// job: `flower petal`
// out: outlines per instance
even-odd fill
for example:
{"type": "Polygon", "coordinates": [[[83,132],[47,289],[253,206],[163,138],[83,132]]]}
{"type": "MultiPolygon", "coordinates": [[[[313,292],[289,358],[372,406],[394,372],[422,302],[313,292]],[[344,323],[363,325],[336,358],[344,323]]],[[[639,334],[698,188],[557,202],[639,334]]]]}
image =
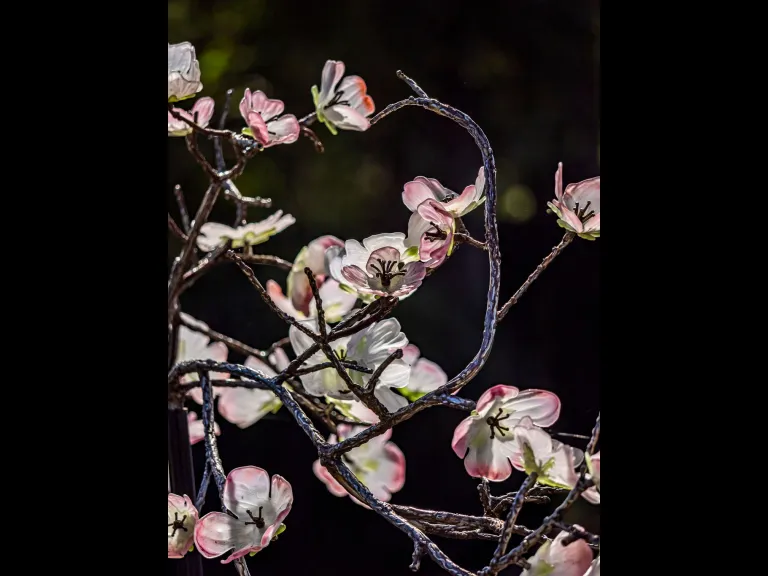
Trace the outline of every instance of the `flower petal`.
{"type": "Polygon", "coordinates": [[[443,200],[446,196],[453,193],[444,187],[436,180],[419,176],[412,181],[405,184],[402,196],[403,201],[407,208],[413,212],[415,212],[420,204],[427,200],[431,199],[439,201],[443,200]]]}
{"type": "Polygon", "coordinates": [[[281,476],[276,474],[272,476],[271,485],[271,494],[270,499],[277,514],[276,520],[273,524],[279,527],[280,523],[285,519],[291,510],[294,498],[291,484],[281,476]]]}
{"type": "Polygon", "coordinates": [[[336,126],[341,129],[357,131],[366,131],[370,126],[370,121],[358,111],[351,107],[337,104],[324,110],[325,117],[336,126]]]}
{"type": "Polygon", "coordinates": [[[412,367],[408,385],[408,389],[417,392],[430,392],[446,384],[448,380],[447,375],[440,366],[433,362],[424,358],[420,358],[412,367]]]}
{"type": "Polygon", "coordinates": [[[333,96],[337,85],[342,78],[344,73],[345,67],[344,63],[340,61],[328,60],[325,64],[322,72],[321,81],[321,88],[319,96],[319,106],[324,107],[333,96]]]}
{"type": "Polygon", "coordinates": [[[242,429],[246,428],[254,424],[275,409],[275,405],[280,406],[280,402],[273,392],[267,390],[239,388],[232,388],[222,395],[218,403],[218,411],[226,420],[242,429]]]}
{"type": "Polygon", "coordinates": [[[408,405],[408,401],[406,398],[395,392],[388,386],[381,386],[377,385],[374,395],[382,404],[386,408],[388,412],[393,413],[408,405]]]}
{"type": "Polygon", "coordinates": [[[284,295],[279,284],[273,280],[269,279],[266,284],[266,290],[268,295],[280,310],[292,317],[297,319],[305,317],[304,315],[296,309],[290,299],[284,295]]]}
{"type": "Polygon", "coordinates": [[[249,127],[255,140],[259,142],[260,144],[265,145],[269,142],[269,132],[266,124],[262,117],[258,112],[250,111],[247,116],[246,120],[249,127]]]}
{"type": "Polygon", "coordinates": [[[562,162],[558,162],[558,168],[555,174],[555,196],[557,200],[562,200],[563,191],[562,176],[563,170],[563,166],[562,162]]]}
{"type": "Polygon", "coordinates": [[[497,400],[503,402],[516,397],[519,393],[519,389],[513,386],[509,386],[501,384],[494,386],[484,392],[479,399],[476,406],[476,411],[481,414],[497,400]]]}
{"type": "MultiPolygon", "coordinates": [[[[559,418],[561,407],[561,403],[559,397],[555,394],[549,391],[533,389],[527,389],[504,401],[503,406],[505,410],[513,412],[513,418],[518,419],[522,418],[526,416],[530,417],[536,426],[547,427],[555,423],[559,418]]],[[[478,413],[480,411],[478,402],[478,413]]]]}
{"type": "Polygon", "coordinates": [[[270,482],[269,474],[264,469],[254,466],[246,466],[233,469],[227,476],[222,500],[224,505],[238,516],[247,515],[247,510],[255,510],[269,498],[270,482]]]}
{"type": "Polygon", "coordinates": [[[260,546],[255,545],[254,536],[258,536],[258,532],[240,521],[222,512],[212,512],[207,514],[196,524],[194,536],[197,549],[204,558],[215,558],[224,554],[233,548],[233,553],[222,563],[228,563],[251,552],[261,550],[260,546]]]}
{"type": "Polygon", "coordinates": [[[485,436],[475,436],[476,442],[471,442],[466,458],[464,460],[465,470],[473,477],[482,478],[486,478],[491,481],[499,482],[507,479],[512,474],[512,466],[506,454],[500,448],[500,443],[496,442],[485,436]]]}
{"type": "Polygon", "coordinates": [[[289,144],[298,140],[301,130],[298,120],[294,115],[288,114],[270,122],[266,125],[268,130],[269,141],[266,147],[273,146],[279,144],[289,144]]]}
{"type": "Polygon", "coordinates": [[[341,497],[348,495],[347,491],[343,488],[320,462],[319,458],[313,464],[313,471],[317,477],[319,479],[325,484],[327,488],[334,496],[341,497]]]}

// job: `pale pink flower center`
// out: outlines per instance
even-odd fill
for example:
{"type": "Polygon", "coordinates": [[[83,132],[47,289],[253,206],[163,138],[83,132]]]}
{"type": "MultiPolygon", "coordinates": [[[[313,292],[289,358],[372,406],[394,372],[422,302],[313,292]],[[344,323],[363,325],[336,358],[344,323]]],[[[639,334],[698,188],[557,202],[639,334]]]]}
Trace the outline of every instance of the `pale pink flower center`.
{"type": "Polygon", "coordinates": [[[501,424],[502,421],[510,417],[512,413],[505,413],[500,406],[495,416],[491,415],[486,418],[486,422],[490,428],[490,438],[494,439],[496,434],[502,437],[510,432],[510,428],[501,424]]]}

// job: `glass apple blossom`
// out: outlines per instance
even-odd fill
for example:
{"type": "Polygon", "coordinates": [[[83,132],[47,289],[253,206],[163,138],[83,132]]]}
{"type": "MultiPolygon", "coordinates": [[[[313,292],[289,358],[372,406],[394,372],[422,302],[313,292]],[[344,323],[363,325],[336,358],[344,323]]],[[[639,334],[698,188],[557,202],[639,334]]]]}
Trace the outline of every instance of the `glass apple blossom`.
{"type": "Polygon", "coordinates": [[[555,177],[555,191],[556,199],[548,203],[549,208],[558,216],[558,224],[565,229],[574,233],[585,239],[592,240],[600,236],[600,176],[592,178],[574,184],[570,184],[562,191],[563,182],[562,178],[563,164],[559,162],[555,177]]]}
{"type": "Polygon", "coordinates": [[[428,268],[434,268],[440,266],[451,253],[454,245],[455,219],[453,215],[445,209],[443,204],[435,200],[427,199],[419,205],[411,217],[408,224],[408,235],[404,245],[409,248],[417,247],[420,260],[428,268]]]}
{"type": "Polygon", "coordinates": [[[458,457],[464,459],[465,468],[470,476],[485,478],[492,481],[504,481],[512,474],[512,468],[509,459],[517,450],[513,432],[514,426],[527,416],[536,424],[542,426],[549,426],[555,423],[559,417],[561,405],[558,397],[553,393],[543,390],[532,389],[521,391],[516,387],[499,384],[486,391],[478,400],[475,412],[458,425],[453,435],[452,448],[458,457]]]}
{"type": "Polygon", "coordinates": [[[327,60],[322,72],[321,87],[313,86],[311,90],[318,120],[326,125],[330,132],[336,136],[338,129],[346,130],[365,131],[370,127],[370,121],[366,118],[375,112],[375,106],[372,98],[366,93],[367,89],[364,80],[358,76],[344,76],[345,66],[341,61],[327,60]]]}
{"type": "Polygon", "coordinates": [[[386,233],[372,236],[364,239],[362,244],[355,240],[347,240],[343,251],[333,258],[329,264],[331,276],[341,284],[363,296],[373,297],[390,296],[402,299],[408,296],[421,285],[426,273],[426,268],[423,263],[418,262],[418,249],[409,250],[405,244],[405,235],[401,233],[386,233]]]}
{"type": "MultiPolygon", "coordinates": [[[[408,343],[407,337],[401,331],[399,322],[395,319],[388,319],[372,325],[352,336],[338,339],[331,343],[332,348],[338,359],[353,363],[363,368],[375,370],[396,350],[405,347],[408,343]]],[[[408,384],[411,367],[401,359],[395,359],[383,370],[376,384],[375,396],[391,413],[408,404],[407,400],[393,391],[392,388],[403,388],[408,384]]],[[[344,378],[332,368],[326,368],[302,376],[302,382],[308,393],[318,396],[327,396],[344,400],[354,399],[354,395],[344,378]]],[[[306,351],[313,343],[312,338],[292,325],[289,331],[289,336],[294,352],[299,355],[306,351]]],[[[372,375],[348,368],[347,375],[355,385],[365,387],[372,375]]],[[[327,361],[323,353],[317,352],[306,361],[307,366],[317,365],[327,361]]],[[[312,319],[300,323],[315,332],[318,330],[317,321],[312,319]]]]}
{"type": "Polygon", "coordinates": [[[168,493],[168,558],[177,559],[183,558],[190,549],[192,545],[195,527],[198,520],[198,512],[187,495],[181,496],[172,493],[168,493]]]}
{"type": "MultiPolygon", "coordinates": [[[[523,571],[521,576],[584,576],[591,567],[593,555],[589,545],[583,540],[578,539],[570,543],[565,542],[570,535],[567,531],[561,531],[553,541],[548,541],[540,546],[533,558],[528,560],[531,567],[523,571]]],[[[581,528],[575,524],[575,528],[581,528]]]]}
{"type": "Polygon", "coordinates": [[[203,225],[197,240],[198,247],[202,250],[208,252],[227,242],[231,242],[232,249],[245,247],[249,249],[254,246],[265,242],[272,236],[284,230],[295,222],[295,218],[289,214],[283,215],[283,211],[279,210],[261,222],[247,224],[233,228],[224,224],[209,222],[203,225]]]}
{"type": "MultiPolygon", "coordinates": [[[[344,242],[335,236],[326,235],[313,240],[299,252],[294,261],[287,280],[287,296],[290,300],[294,308],[306,316],[309,316],[309,309],[314,299],[310,288],[310,284],[304,269],[309,268],[314,275],[318,287],[322,288],[328,274],[326,269],[325,256],[328,249],[334,246],[344,247],[344,242]]],[[[354,303],[353,299],[350,309],[354,303]]]]}
{"type": "Polygon", "coordinates": [[[231,554],[221,563],[229,563],[250,553],[259,551],[268,546],[289,513],[293,503],[293,492],[290,484],[281,476],[273,475],[270,482],[269,474],[261,468],[254,466],[247,466],[234,469],[227,475],[223,496],[223,504],[233,515],[217,512],[211,512],[202,517],[196,525],[194,536],[197,549],[206,559],[219,557],[232,550],[231,554]]]}
{"type": "Polygon", "coordinates": [[[247,87],[244,96],[240,103],[239,110],[248,127],[243,132],[251,136],[265,148],[280,144],[289,144],[295,142],[298,138],[301,130],[297,118],[291,114],[282,115],[284,108],[284,104],[281,100],[269,99],[264,92],[259,90],[252,92],[247,87]]]}
{"type": "MultiPolygon", "coordinates": [[[[178,108],[173,108],[173,112],[178,114],[202,127],[207,127],[214,112],[214,100],[209,97],[204,97],[197,100],[192,108],[189,112],[178,108]]],[[[169,111],[168,114],[168,136],[181,137],[191,134],[194,129],[186,122],[177,118],[169,111]]]]}
{"type": "MultiPolygon", "coordinates": [[[[393,442],[388,442],[392,434],[390,430],[365,444],[349,451],[346,456],[350,469],[361,482],[372,492],[374,496],[383,502],[389,501],[392,494],[399,491],[404,486],[405,478],[405,458],[402,452],[393,442]]],[[[322,481],[333,495],[341,497],[349,495],[347,491],[338,483],[318,459],[313,463],[313,470],[318,478],[322,481]]],[[[363,430],[365,428],[343,424],[337,427],[338,433],[338,438],[342,440],[363,430]]],[[[336,444],[337,436],[332,434],[328,439],[329,444],[336,444]]],[[[362,505],[366,505],[353,497],[353,501],[362,505]]]]}
{"type": "Polygon", "coordinates": [[[203,89],[200,79],[201,75],[198,61],[196,57],[194,46],[188,42],[183,42],[178,44],[168,44],[168,102],[174,102],[193,97],[203,89]]]}

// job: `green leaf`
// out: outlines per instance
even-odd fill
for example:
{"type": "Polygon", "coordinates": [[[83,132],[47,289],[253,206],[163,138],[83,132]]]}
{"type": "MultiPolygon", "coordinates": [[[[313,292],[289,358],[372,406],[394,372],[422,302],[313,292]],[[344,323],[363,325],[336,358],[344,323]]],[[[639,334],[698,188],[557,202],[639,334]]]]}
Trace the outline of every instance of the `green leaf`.
{"type": "Polygon", "coordinates": [[[419,246],[412,246],[407,249],[403,254],[402,261],[417,261],[419,258],[419,246]]]}
{"type": "Polygon", "coordinates": [[[278,536],[284,532],[287,528],[286,524],[281,524],[281,525],[278,529],[275,534],[275,537],[278,536]]]}
{"type": "Polygon", "coordinates": [[[399,388],[398,391],[400,395],[401,395],[411,402],[413,402],[427,394],[424,392],[418,392],[409,390],[406,388],[399,388]]]}

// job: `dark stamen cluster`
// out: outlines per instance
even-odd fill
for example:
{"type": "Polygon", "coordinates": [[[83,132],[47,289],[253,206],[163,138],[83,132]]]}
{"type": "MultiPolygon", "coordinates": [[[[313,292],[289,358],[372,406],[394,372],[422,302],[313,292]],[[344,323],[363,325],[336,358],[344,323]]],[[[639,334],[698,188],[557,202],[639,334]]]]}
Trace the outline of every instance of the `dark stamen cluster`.
{"type": "Polygon", "coordinates": [[[406,265],[402,262],[386,261],[377,258],[378,266],[373,262],[370,266],[376,271],[374,275],[380,279],[383,287],[389,287],[392,279],[398,276],[405,276],[404,266],[406,265]],[[396,265],[398,272],[392,272],[396,265]]]}

